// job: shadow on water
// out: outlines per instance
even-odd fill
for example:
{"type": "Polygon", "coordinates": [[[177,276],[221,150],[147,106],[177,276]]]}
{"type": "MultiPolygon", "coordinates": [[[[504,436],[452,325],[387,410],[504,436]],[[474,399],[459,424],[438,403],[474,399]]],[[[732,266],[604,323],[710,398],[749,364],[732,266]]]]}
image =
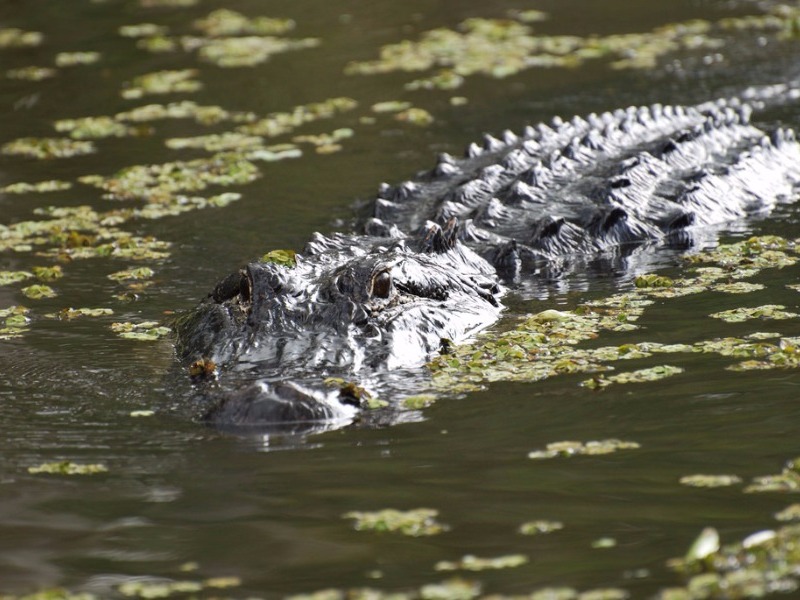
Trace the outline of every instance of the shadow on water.
{"type": "MultiPolygon", "coordinates": [[[[22,293],[35,279],[0,286],[0,310],[21,304],[31,309],[16,338],[0,341],[0,395],[3,431],[0,442],[0,593],[20,594],[55,585],[111,597],[140,582],[193,581],[200,596],[277,597],[328,588],[374,588],[409,591],[453,576],[433,567],[440,561],[523,554],[529,562],[517,568],[457,573],[481,584],[485,593],[528,593],[543,586],[620,587],[641,598],[682,580],[665,566],[666,558],[683,555],[702,527],[715,526],[727,542],[775,523],[771,515],[790,502],[784,495],[743,494],[741,486],[705,490],[678,485],[682,475],[731,472],[744,480],[775,471],[797,451],[797,374],[792,369],[730,373],[727,359],[682,355],[673,361],[687,371],[665,383],[619,385],[596,393],[578,385],[585,376],[569,375],[537,383],[493,383],[481,391],[448,394],[390,427],[352,427],[313,436],[233,436],[199,425],[184,405],[191,383],[178,375],[171,342],[125,339],[112,330],[112,323],[162,321],[193,306],[222,276],[270,248],[301,248],[312,232],[347,228],[360,201],[372,197],[379,181],[399,181],[430,165],[436,152],[458,153],[479,135],[552,118],[655,102],[688,104],[797,76],[798,44],[769,30],[733,32],[723,46],[677,44],[646,69],[612,70],[608,55],[579,64],[468,76],[459,89],[404,90],[403,84],[435,73],[436,69],[345,76],[346,65],[379,57],[379,48],[475,17],[516,19],[530,4],[509,0],[498,2],[315,3],[200,0],[172,8],[154,0],[74,0],[66,4],[40,0],[0,5],[0,26],[44,34],[39,44],[0,47],[3,70],[53,66],[57,52],[98,52],[97,63],[58,67],[53,76],[37,81],[0,74],[0,145],[27,136],[53,137],[55,120],[115,114],[149,103],[192,102],[262,116],[341,96],[357,99],[358,108],[300,124],[266,143],[292,143],[293,136],[351,129],[356,135],[335,142],[296,141],[303,157],[258,163],[259,177],[237,186],[180,191],[188,196],[240,192],[238,202],[155,219],[116,211],[143,207],[147,201],[102,198],[103,191],[76,179],[89,174],[111,175],[123,167],[207,158],[209,151],[166,148],[164,140],[231,131],[242,123],[227,121],[202,126],[190,117],[139,123],[139,136],[99,138],[91,155],[41,160],[10,154],[0,155],[0,186],[56,179],[74,184],[65,191],[0,194],[0,225],[46,220],[40,209],[86,206],[104,215],[102,232],[65,220],[0,252],[0,271],[29,271],[37,266],[62,265],[64,277],[47,283],[58,295],[32,300],[22,293]],[[253,66],[224,68],[199,58],[197,50],[146,51],[141,38],[118,35],[120,26],[147,23],[163,26],[162,39],[200,35],[190,23],[223,6],[245,14],[293,18],[297,26],[285,37],[319,39],[319,45],[279,53],[253,66]],[[428,538],[356,531],[343,513],[387,509],[435,508],[448,531],[428,538]],[[140,74],[194,68],[202,90],[126,99],[119,94],[140,74]],[[526,454],[560,440],[610,439],[634,440],[641,448],[607,455],[530,461],[526,454]],[[76,257],[85,241],[89,247],[148,236],[170,244],[161,258],[76,257]],[[369,109],[375,102],[405,100],[433,115],[433,123],[424,128],[369,109]],[[55,462],[105,466],[107,471],[91,475],[32,474],[28,468],[55,462]],[[520,524],[537,518],[561,522],[565,528],[547,535],[519,535],[520,524]],[[69,307],[112,308],[113,315],[58,320],[46,316],[69,307]],[[155,273],[137,280],[107,277],[147,264],[155,273]]],[[[550,19],[529,23],[538,34],[580,36],[648,32],[666,23],[763,13],[750,3],[577,1],[537,5],[550,19]]],[[[706,318],[709,313],[736,305],[737,300],[701,295],[661,302],[643,317],[638,338],[672,344],[772,329],[772,323],[729,327],[706,318]]],[[[631,288],[631,278],[579,273],[568,288],[544,285],[534,301],[510,300],[509,315],[575,307],[581,301],[631,288]]],[[[784,284],[796,280],[796,267],[759,274],[766,288],[749,296],[747,304],[799,304],[784,284]]],[[[797,236],[797,209],[784,205],[767,221],[745,224],[735,238],[757,233],[797,236]]],[[[767,125],[799,126],[797,106],[777,106],[759,116],[767,125]]],[[[679,276],[674,255],[660,255],[651,267],[679,276]]],[[[597,344],[629,343],[630,336],[609,332],[597,344]]],[[[800,335],[796,318],[779,325],[782,336],[800,335]]],[[[9,229],[0,227],[0,244],[10,239],[9,229]]]]}

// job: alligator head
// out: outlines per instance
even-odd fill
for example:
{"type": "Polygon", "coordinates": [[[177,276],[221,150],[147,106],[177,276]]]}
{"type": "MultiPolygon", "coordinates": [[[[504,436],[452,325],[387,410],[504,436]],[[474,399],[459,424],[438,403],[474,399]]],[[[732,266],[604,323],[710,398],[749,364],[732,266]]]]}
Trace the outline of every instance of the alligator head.
{"type": "Polygon", "coordinates": [[[253,262],[221,281],[200,307],[177,322],[179,356],[188,363],[204,359],[220,366],[224,388],[236,390],[217,400],[206,418],[224,425],[253,425],[347,419],[357,410],[358,398],[329,390],[320,384],[326,378],[357,379],[377,392],[392,378],[379,375],[419,366],[440,350],[444,339],[459,342],[496,321],[501,308],[498,299],[502,293],[492,266],[458,241],[456,220],[450,220],[443,228],[430,222],[413,237],[375,238],[367,236],[338,235],[329,238],[316,234],[292,268],[269,262],[253,262]]]}

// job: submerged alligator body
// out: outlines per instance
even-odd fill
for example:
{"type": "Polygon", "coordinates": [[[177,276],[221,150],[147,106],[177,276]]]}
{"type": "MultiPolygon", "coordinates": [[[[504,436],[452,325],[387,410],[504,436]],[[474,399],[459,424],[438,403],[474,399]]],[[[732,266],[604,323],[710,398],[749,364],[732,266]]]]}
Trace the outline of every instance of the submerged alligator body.
{"type": "Polygon", "coordinates": [[[433,170],[395,186],[383,185],[358,233],[313,236],[294,267],[255,261],[220,282],[206,300],[178,323],[178,353],[184,361],[212,360],[222,369],[206,419],[221,426],[264,426],[314,422],[347,423],[359,411],[359,399],[323,387],[324,377],[352,379],[382,395],[403,394],[405,381],[448,340],[457,343],[496,322],[502,309],[500,300],[508,287],[524,294],[527,280],[554,278],[594,259],[617,260],[658,247],[686,248],[721,228],[749,216],[768,213],[778,202],[792,200],[800,180],[800,146],[789,128],[766,133],[749,122],[752,111],[766,101],[796,99],[796,93],[781,86],[752,91],[750,100],[724,99],[689,107],[660,105],[636,107],[528,127],[518,136],[507,131],[500,139],[486,136],[482,146],[472,144],[462,160],[443,154],[433,170]]]}

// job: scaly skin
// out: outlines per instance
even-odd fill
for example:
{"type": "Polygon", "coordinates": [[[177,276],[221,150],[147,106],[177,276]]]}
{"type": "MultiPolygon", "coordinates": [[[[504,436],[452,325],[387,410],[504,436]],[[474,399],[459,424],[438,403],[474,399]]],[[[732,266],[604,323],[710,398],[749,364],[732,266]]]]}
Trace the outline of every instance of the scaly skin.
{"type": "Polygon", "coordinates": [[[750,123],[750,113],[764,103],[795,99],[796,92],[779,87],[751,91],[751,104],[738,99],[713,101],[692,107],[653,106],[627,109],[526,128],[520,137],[507,131],[502,140],[487,136],[482,147],[471,145],[464,160],[442,155],[433,170],[396,186],[383,185],[373,205],[373,215],[360,226],[363,233],[314,236],[294,268],[256,261],[222,281],[205,302],[178,322],[178,352],[183,360],[211,359],[222,367],[221,394],[205,418],[222,426],[350,422],[359,409],[359,399],[325,389],[320,383],[327,376],[355,379],[380,394],[392,395],[403,389],[403,378],[439,351],[443,340],[459,343],[498,320],[504,284],[525,293],[527,279],[565,274],[589,258],[630,255],[665,246],[689,248],[696,238],[709,239],[720,227],[750,216],[768,213],[778,202],[791,200],[800,179],[800,147],[790,129],[778,129],[768,135],[750,123]]]}

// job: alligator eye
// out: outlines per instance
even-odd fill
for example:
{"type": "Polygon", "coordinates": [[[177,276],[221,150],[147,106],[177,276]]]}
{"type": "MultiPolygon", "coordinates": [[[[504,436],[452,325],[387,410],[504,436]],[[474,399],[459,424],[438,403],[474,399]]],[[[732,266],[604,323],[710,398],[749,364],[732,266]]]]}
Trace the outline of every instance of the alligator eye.
{"type": "Polygon", "coordinates": [[[371,290],[371,296],[385,299],[389,297],[391,293],[392,281],[391,274],[387,271],[382,271],[373,276],[371,290]]]}
{"type": "Polygon", "coordinates": [[[336,284],[337,288],[341,294],[346,295],[350,295],[352,292],[355,286],[353,278],[349,273],[344,273],[336,279],[336,284]]]}

